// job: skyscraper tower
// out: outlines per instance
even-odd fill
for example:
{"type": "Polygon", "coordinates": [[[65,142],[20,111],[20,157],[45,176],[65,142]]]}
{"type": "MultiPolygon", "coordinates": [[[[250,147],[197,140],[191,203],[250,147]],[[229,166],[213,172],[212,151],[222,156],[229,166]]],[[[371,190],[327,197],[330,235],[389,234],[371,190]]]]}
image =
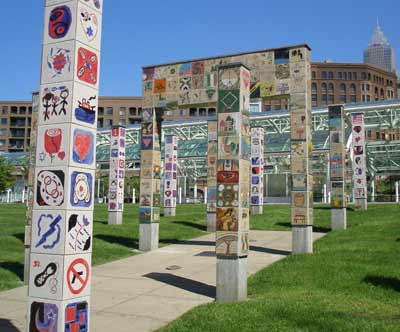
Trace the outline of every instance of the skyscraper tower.
{"type": "Polygon", "coordinates": [[[384,34],[378,20],[376,28],[369,43],[368,48],[364,52],[364,63],[372,64],[381,68],[389,72],[396,72],[394,50],[388,41],[384,34]]]}

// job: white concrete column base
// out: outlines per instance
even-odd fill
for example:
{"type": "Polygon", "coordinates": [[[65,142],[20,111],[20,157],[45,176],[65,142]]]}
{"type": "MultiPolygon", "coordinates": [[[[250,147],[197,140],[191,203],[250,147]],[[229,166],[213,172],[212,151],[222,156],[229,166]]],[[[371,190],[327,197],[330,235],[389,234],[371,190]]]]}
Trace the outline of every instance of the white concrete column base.
{"type": "Polygon", "coordinates": [[[164,216],[176,216],[176,207],[164,207],[164,216]]]}
{"type": "Polygon", "coordinates": [[[306,254],[304,253],[312,254],[313,252],[313,231],[312,226],[297,226],[293,225],[292,228],[292,254],[306,254]]]}
{"type": "Polygon", "coordinates": [[[231,259],[227,258],[217,258],[217,262],[216,301],[220,303],[232,303],[247,300],[247,279],[248,261],[247,256],[243,258],[235,258],[231,259]]]}
{"type": "Polygon", "coordinates": [[[159,223],[144,223],[139,225],[139,250],[146,252],[158,249],[159,241],[159,223]]]}
{"type": "Polygon", "coordinates": [[[361,211],[366,211],[368,208],[368,204],[367,199],[355,199],[355,209],[361,211]]]}
{"type": "Polygon", "coordinates": [[[346,208],[341,208],[343,209],[331,209],[331,227],[333,231],[340,230],[345,230],[347,227],[347,212],[346,208]]]}
{"type": "Polygon", "coordinates": [[[111,225],[121,225],[123,222],[123,212],[121,211],[109,211],[108,216],[108,224],[111,225]]]}
{"type": "Polygon", "coordinates": [[[263,206],[261,205],[251,205],[250,208],[250,214],[253,215],[262,215],[263,213],[263,206]]]}
{"type": "Polygon", "coordinates": [[[216,213],[207,213],[207,232],[215,232],[216,230],[216,213]]]}

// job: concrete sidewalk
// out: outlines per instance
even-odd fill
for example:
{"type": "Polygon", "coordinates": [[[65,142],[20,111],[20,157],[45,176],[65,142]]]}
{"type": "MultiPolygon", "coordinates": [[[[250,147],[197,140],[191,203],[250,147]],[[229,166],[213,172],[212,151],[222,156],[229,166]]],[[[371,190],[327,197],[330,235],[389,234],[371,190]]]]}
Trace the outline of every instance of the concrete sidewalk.
{"type": "MultiPolygon", "coordinates": [[[[214,252],[214,233],[199,238],[172,245],[147,253],[99,266],[93,268],[92,288],[91,331],[100,332],[107,332],[111,329],[116,332],[132,332],[153,331],[176,319],[187,311],[198,305],[214,301],[216,276],[216,260],[214,252]]],[[[249,274],[252,274],[290,254],[291,246],[291,232],[265,231],[250,231],[251,251],[249,258],[249,274]]],[[[25,331],[25,326],[27,291],[26,286],[9,291],[0,293],[0,332],[20,332],[25,331]]],[[[314,241],[320,238],[325,234],[319,233],[314,233],[314,241]]]]}

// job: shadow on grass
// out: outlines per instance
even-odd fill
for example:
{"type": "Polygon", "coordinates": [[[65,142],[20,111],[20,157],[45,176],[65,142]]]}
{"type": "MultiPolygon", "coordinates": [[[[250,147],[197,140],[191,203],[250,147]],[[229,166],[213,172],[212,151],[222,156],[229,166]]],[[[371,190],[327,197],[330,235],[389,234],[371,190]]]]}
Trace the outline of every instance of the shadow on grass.
{"type": "Polygon", "coordinates": [[[290,251],[275,249],[262,247],[256,246],[250,246],[250,250],[253,251],[270,254],[278,255],[282,255],[287,256],[291,254],[291,252],[290,251]]]}
{"type": "MultiPolygon", "coordinates": [[[[316,210],[331,210],[331,207],[329,206],[314,206],[313,209],[316,210]]],[[[349,211],[357,211],[352,207],[347,207],[346,209],[349,211]]]]}
{"type": "Polygon", "coordinates": [[[17,233],[12,235],[23,243],[25,242],[25,234],[23,233],[17,233]]]}
{"type": "Polygon", "coordinates": [[[118,244],[126,247],[130,249],[138,249],[138,240],[139,239],[120,236],[110,235],[101,234],[98,234],[94,235],[94,238],[99,239],[112,244],[118,244]]]}
{"type": "MultiPolygon", "coordinates": [[[[323,227],[314,225],[313,228],[313,232],[326,233],[330,232],[331,230],[331,228],[323,227]]],[[[290,229],[292,227],[290,222],[279,222],[275,224],[277,225],[289,228],[290,229]]]]}
{"type": "Polygon", "coordinates": [[[0,262],[0,269],[8,270],[9,271],[13,273],[22,281],[24,277],[24,264],[17,262],[0,262]]]}
{"type": "Polygon", "coordinates": [[[172,274],[168,273],[159,273],[154,272],[144,275],[144,277],[152,279],[184,290],[197,294],[205,296],[212,298],[215,298],[216,290],[215,286],[213,286],[197,281],[172,274]]]}
{"type": "Polygon", "coordinates": [[[173,221],[174,224],[177,224],[194,228],[204,231],[208,230],[206,229],[208,228],[204,225],[203,225],[188,221],[173,221]]]}
{"type": "Polygon", "coordinates": [[[21,330],[20,330],[11,323],[10,320],[6,319],[0,318],[0,331],[5,332],[21,332],[21,330]]]}
{"type": "Polygon", "coordinates": [[[371,284],[375,286],[396,291],[396,292],[400,292],[400,279],[391,277],[375,276],[366,276],[363,281],[369,284],[371,284]]]}
{"type": "Polygon", "coordinates": [[[106,225],[108,224],[108,221],[106,220],[94,220],[94,223],[98,223],[106,225]]]}

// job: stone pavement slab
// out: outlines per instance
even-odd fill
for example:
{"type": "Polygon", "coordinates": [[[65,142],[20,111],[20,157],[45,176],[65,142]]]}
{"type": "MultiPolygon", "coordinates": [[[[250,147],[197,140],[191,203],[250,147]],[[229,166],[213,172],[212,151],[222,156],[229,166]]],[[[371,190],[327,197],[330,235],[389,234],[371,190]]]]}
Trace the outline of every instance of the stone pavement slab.
{"type": "MultiPolygon", "coordinates": [[[[214,301],[216,276],[216,259],[214,251],[214,234],[209,234],[202,237],[161,248],[157,250],[99,266],[93,268],[92,288],[91,331],[98,332],[110,332],[110,322],[114,332],[142,332],[153,331],[176,319],[184,313],[198,305],[214,301]]],[[[250,231],[249,275],[253,274],[267,266],[289,255],[291,251],[291,232],[273,231],[250,231]]],[[[16,289],[0,293],[0,332],[21,332],[25,331],[27,287],[21,287],[16,289]]],[[[322,237],[323,233],[314,233],[314,241],[322,237]]]]}

